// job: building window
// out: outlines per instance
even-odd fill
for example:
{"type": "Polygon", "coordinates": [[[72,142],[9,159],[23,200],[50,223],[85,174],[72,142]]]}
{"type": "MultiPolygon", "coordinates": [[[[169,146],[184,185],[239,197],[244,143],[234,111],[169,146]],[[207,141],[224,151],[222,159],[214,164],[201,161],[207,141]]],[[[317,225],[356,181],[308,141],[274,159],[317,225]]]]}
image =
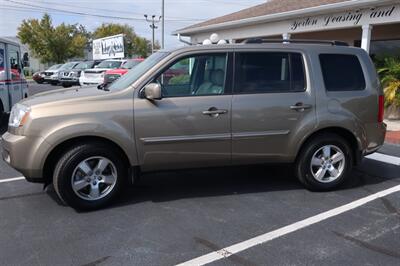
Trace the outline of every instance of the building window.
{"type": "Polygon", "coordinates": [[[374,56],[380,57],[395,56],[400,56],[400,40],[382,40],[378,41],[371,41],[370,54],[374,56]]]}
{"type": "Polygon", "coordinates": [[[236,68],[235,73],[235,92],[240,94],[259,93],[275,93],[294,92],[305,91],[305,78],[303,61],[301,55],[296,53],[259,52],[242,52],[236,53],[235,60],[235,64],[236,68]]]}
{"type": "Polygon", "coordinates": [[[364,90],[366,85],[361,65],[358,58],[354,55],[338,54],[319,54],[321,68],[325,85],[326,91],[347,91],[364,90]]]}

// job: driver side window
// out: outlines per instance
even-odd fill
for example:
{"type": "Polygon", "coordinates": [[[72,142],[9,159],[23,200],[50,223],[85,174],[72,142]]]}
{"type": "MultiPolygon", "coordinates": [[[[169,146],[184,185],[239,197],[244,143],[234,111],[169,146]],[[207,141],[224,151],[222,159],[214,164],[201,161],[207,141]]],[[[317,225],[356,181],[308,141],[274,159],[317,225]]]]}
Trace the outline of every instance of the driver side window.
{"type": "Polygon", "coordinates": [[[202,95],[217,95],[224,94],[227,55],[225,54],[215,54],[201,55],[181,58],[161,74],[155,81],[161,85],[163,97],[178,97],[202,95]]]}

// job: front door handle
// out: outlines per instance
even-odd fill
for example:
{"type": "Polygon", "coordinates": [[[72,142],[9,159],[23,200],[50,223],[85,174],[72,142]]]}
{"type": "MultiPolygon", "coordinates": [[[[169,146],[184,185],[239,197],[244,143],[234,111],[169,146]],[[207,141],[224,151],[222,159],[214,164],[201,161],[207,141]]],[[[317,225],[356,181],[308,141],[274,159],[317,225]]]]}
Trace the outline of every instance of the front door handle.
{"type": "Polygon", "coordinates": [[[306,111],[304,110],[309,109],[313,106],[309,104],[304,104],[300,102],[296,103],[295,105],[291,105],[290,108],[290,109],[295,110],[301,112],[306,111]]]}
{"type": "Polygon", "coordinates": [[[220,115],[221,114],[225,114],[229,111],[228,110],[222,109],[218,109],[214,107],[212,107],[207,110],[202,112],[203,115],[208,115],[214,117],[216,117],[220,115]]]}

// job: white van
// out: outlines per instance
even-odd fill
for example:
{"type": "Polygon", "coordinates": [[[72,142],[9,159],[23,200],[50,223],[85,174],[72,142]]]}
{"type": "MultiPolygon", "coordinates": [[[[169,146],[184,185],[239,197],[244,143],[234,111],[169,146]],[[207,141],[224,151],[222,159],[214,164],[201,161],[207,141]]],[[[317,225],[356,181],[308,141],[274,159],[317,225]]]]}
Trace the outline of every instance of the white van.
{"type": "Polygon", "coordinates": [[[5,113],[9,113],[13,105],[20,101],[22,99],[28,97],[28,85],[26,80],[22,71],[23,67],[21,59],[21,53],[19,44],[6,39],[0,38],[0,117],[5,113]]]}

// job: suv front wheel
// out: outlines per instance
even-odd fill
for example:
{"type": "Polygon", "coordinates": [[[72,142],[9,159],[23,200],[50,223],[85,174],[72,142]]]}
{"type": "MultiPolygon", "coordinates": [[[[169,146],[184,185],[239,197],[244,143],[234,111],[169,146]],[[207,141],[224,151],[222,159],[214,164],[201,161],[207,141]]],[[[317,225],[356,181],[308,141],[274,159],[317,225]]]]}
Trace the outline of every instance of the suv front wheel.
{"type": "Polygon", "coordinates": [[[81,144],[72,148],[63,155],[58,162],[55,168],[53,179],[54,188],[61,200],[65,203],[76,209],[83,210],[92,210],[101,208],[110,203],[121,191],[127,176],[127,168],[123,163],[124,161],[116,150],[108,145],[98,142],[81,144]]]}
{"type": "Polygon", "coordinates": [[[297,176],[301,183],[311,190],[318,191],[325,191],[333,189],[343,182],[349,175],[352,169],[353,161],[352,151],[347,141],[340,136],[335,134],[324,134],[315,137],[305,144],[298,157],[295,168],[297,176]]]}

